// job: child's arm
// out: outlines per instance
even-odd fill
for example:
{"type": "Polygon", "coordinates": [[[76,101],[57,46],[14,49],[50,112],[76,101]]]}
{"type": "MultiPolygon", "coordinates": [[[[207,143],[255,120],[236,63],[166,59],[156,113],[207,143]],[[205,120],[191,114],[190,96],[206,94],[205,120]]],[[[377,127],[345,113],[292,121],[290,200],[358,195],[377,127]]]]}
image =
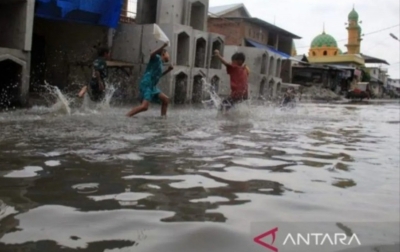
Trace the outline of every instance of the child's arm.
{"type": "Polygon", "coordinates": [[[165,43],[163,46],[156,50],[151,53],[150,57],[152,58],[158,54],[160,54],[164,48],[168,46],[168,43],[165,43]]]}
{"type": "Polygon", "coordinates": [[[173,66],[171,64],[166,71],[164,71],[161,77],[169,73],[169,72],[173,70],[173,66]]]}
{"type": "Polygon", "coordinates": [[[223,64],[226,66],[231,66],[231,64],[229,63],[221,56],[219,51],[217,50],[214,51],[214,56],[217,57],[218,57],[218,58],[221,62],[223,64]]]}

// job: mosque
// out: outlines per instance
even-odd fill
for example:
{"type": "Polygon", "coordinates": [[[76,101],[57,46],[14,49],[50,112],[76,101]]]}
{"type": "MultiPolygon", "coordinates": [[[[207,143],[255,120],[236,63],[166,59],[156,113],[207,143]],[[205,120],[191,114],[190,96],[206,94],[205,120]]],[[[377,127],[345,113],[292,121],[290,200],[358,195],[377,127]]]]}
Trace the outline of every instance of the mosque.
{"type": "MultiPolygon", "coordinates": [[[[387,70],[383,69],[379,69],[380,72],[379,77],[374,77],[374,70],[370,67],[366,67],[366,64],[388,64],[385,60],[366,55],[361,52],[362,30],[359,19],[359,15],[354,7],[348,15],[347,29],[348,33],[347,43],[346,44],[347,52],[343,52],[339,47],[336,39],[331,35],[325,32],[325,27],[322,32],[312,40],[308,53],[308,57],[301,55],[294,56],[299,60],[310,64],[301,66],[295,64],[293,72],[293,79],[296,83],[302,81],[311,82],[322,82],[335,91],[340,85],[340,90],[344,91],[355,88],[359,82],[377,83],[370,87],[377,90],[375,93],[382,93],[382,85],[387,77],[387,70]]],[[[296,49],[294,46],[292,49],[292,56],[297,54],[296,49]]]]}
{"type": "Polygon", "coordinates": [[[309,51],[308,59],[310,63],[314,63],[316,64],[320,63],[327,64],[339,64],[357,67],[364,66],[365,62],[366,64],[364,57],[361,55],[360,50],[362,38],[362,31],[359,20],[359,16],[353,7],[352,11],[348,15],[348,21],[347,25],[348,35],[348,41],[346,45],[347,49],[347,53],[343,53],[338,46],[337,42],[334,37],[327,33],[323,30],[322,34],[318,35],[312,40],[311,45],[309,51]]]}

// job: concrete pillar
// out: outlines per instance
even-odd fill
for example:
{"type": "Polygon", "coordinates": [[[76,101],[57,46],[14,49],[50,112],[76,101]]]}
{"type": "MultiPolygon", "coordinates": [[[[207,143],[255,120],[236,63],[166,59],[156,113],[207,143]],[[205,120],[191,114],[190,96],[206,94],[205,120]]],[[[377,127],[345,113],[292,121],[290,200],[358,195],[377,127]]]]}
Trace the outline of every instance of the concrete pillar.
{"type": "Polygon", "coordinates": [[[8,93],[7,97],[3,97],[5,105],[26,105],[27,103],[29,89],[30,61],[30,53],[32,45],[32,37],[35,0],[27,0],[25,1],[14,2],[6,1],[0,1],[0,25],[1,29],[0,42],[0,62],[3,66],[0,70],[5,72],[0,73],[0,91],[3,93],[8,93]]]}

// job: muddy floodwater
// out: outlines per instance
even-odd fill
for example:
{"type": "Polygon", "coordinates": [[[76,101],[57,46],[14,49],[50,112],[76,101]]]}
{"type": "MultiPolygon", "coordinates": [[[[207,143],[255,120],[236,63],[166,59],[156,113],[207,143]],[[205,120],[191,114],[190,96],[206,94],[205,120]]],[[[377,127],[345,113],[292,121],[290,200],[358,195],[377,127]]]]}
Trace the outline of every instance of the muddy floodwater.
{"type": "Polygon", "coordinates": [[[134,118],[123,117],[129,108],[111,108],[96,110],[71,109],[70,115],[41,107],[0,113],[0,251],[137,251],[141,252],[210,251],[269,251],[253,243],[252,225],[274,221],[287,222],[341,222],[350,227],[352,222],[399,222],[400,109],[399,103],[377,105],[326,105],[306,104],[287,112],[261,105],[241,110],[230,117],[217,118],[215,109],[170,108],[168,120],[159,119],[159,107],[155,106],[149,111],[134,118]]]}

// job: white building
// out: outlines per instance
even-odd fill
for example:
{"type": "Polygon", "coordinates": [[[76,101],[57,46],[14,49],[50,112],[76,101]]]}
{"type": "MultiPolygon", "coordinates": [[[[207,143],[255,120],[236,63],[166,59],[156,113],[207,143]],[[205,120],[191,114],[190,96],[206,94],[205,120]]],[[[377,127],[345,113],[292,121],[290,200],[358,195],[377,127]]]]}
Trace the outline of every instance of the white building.
{"type": "Polygon", "coordinates": [[[387,89],[391,90],[395,90],[400,91],[400,79],[394,79],[388,78],[387,83],[387,89]]]}
{"type": "Polygon", "coordinates": [[[371,91],[375,96],[380,97],[383,95],[383,87],[385,87],[386,89],[388,73],[388,69],[379,67],[367,67],[368,70],[371,78],[370,79],[370,84],[369,86],[371,91]]]}

